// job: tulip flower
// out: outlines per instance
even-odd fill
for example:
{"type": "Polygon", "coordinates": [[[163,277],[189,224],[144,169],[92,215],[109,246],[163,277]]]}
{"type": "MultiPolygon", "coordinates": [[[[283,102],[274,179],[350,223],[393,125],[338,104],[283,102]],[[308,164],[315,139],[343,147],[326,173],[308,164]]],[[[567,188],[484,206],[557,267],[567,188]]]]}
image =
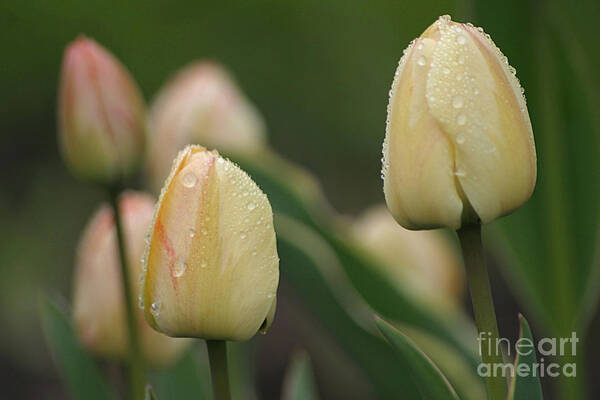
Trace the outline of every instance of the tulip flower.
{"type": "Polygon", "coordinates": [[[112,184],[129,175],[136,170],[144,149],[145,133],[144,100],[135,82],[122,64],[111,54],[91,39],[80,37],[68,46],[65,51],[60,79],[58,121],[60,147],[67,164],[77,176],[87,180],[107,184],[112,184]]]}
{"type": "Polygon", "coordinates": [[[390,93],[386,134],[383,149],[383,163],[382,174],[386,201],[389,209],[399,223],[409,229],[425,229],[444,226],[457,229],[464,225],[489,222],[518,208],[530,197],[536,182],[536,156],[532,130],[523,92],[514,70],[487,34],[471,25],[452,22],[448,16],[442,16],[406,49],[397,69],[390,93]]]}
{"type": "MultiPolygon", "coordinates": [[[[128,342],[126,316],[121,281],[114,216],[109,205],[104,205],[98,211],[88,225],[79,244],[74,281],[73,312],[76,331],[83,345],[95,354],[109,358],[126,359],[128,355],[128,342]]],[[[149,195],[135,192],[127,192],[121,196],[119,203],[120,210],[126,235],[128,268],[132,291],[138,292],[139,278],[142,269],[140,260],[144,250],[144,237],[151,222],[154,208],[154,201],[149,195]]],[[[155,365],[164,365],[175,359],[190,342],[184,339],[176,339],[157,333],[146,323],[140,309],[136,317],[143,355],[146,360],[155,365]]]]}
{"type": "Polygon", "coordinates": [[[398,225],[384,205],[370,208],[352,224],[352,232],[357,242],[370,251],[378,260],[376,264],[382,268],[381,272],[385,275],[395,284],[425,303],[435,307],[455,306],[461,303],[464,286],[464,274],[462,264],[459,255],[439,231],[422,231],[416,232],[410,231],[398,225]]]}
{"type": "Polygon", "coordinates": [[[215,151],[208,151],[197,144],[183,149],[174,162],[171,174],[167,179],[156,207],[148,244],[146,249],[144,275],[141,298],[146,319],[153,328],[170,336],[183,337],[195,337],[212,340],[247,340],[260,331],[266,331],[274,317],[279,270],[271,207],[266,196],[247,174],[230,161],[223,158],[215,151]]]}
{"type": "Polygon", "coordinates": [[[223,67],[213,62],[204,61],[194,63],[176,74],[159,93],[150,109],[148,126],[149,138],[146,171],[149,183],[156,191],[160,189],[171,168],[171,163],[180,150],[189,144],[198,144],[212,148],[234,155],[248,156],[256,153],[266,145],[264,123],[258,111],[243,94],[223,67]]]}

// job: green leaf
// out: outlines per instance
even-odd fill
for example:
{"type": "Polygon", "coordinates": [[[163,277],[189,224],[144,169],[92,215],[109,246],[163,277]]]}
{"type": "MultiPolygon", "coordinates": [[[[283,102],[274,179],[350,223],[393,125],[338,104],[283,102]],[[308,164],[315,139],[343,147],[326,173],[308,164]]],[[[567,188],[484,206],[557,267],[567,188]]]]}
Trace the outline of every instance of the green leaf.
{"type": "Polygon", "coordinates": [[[151,385],[147,385],[146,387],[145,394],[145,400],[158,400],[153,391],[151,385]]]}
{"type": "Polygon", "coordinates": [[[457,393],[460,399],[465,400],[480,400],[486,398],[486,390],[485,381],[478,374],[476,369],[473,369],[468,360],[461,354],[459,350],[442,341],[435,336],[420,329],[416,329],[406,325],[402,325],[398,328],[411,339],[423,352],[429,356],[447,378],[457,393]]]}
{"type": "Polygon", "coordinates": [[[519,314],[520,326],[520,331],[519,340],[528,340],[520,343],[529,343],[533,344],[530,354],[524,355],[519,354],[526,351],[518,351],[514,363],[514,377],[511,382],[509,390],[509,400],[542,400],[543,398],[539,377],[534,375],[530,372],[521,377],[518,373],[520,365],[527,365],[526,369],[533,372],[533,367],[537,362],[535,352],[535,347],[532,334],[528,322],[523,316],[519,314]]]}
{"type": "Polygon", "coordinates": [[[468,359],[474,370],[477,365],[477,359],[472,343],[467,343],[464,333],[464,321],[454,324],[416,301],[413,297],[392,284],[372,258],[356,246],[351,239],[337,229],[337,223],[329,212],[330,208],[313,179],[299,168],[269,153],[261,157],[260,163],[253,161],[236,159],[267,194],[275,212],[293,217],[314,231],[330,246],[353,287],[375,312],[388,319],[411,325],[432,333],[447,343],[460,349],[462,355],[468,359]]]}
{"type": "Polygon", "coordinates": [[[173,365],[168,369],[154,372],[151,376],[152,387],[161,399],[178,400],[184,400],[192,398],[211,400],[211,391],[208,361],[205,352],[204,346],[199,346],[195,345],[173,365]]]}
{"type": "Polygon", "coordinates": [[[565,9],[560,2],[549,1],[546,7],[523,7],[519,1],[493,5],[481,1],[476,13],[481,19],[476,22],[486,28],[517,70],[526,92],[535,139],[538,161],[538,173],[535,191],[527,204],[512,215],[501,219],[491,227],[492,240],[504,262],[513,289],[535,320],[543,324],[543,328],[553,334],[568,335],[573,330],[580,330],[586,326],[597,307],[600,288],[600,262],[597,248],[600,241],[600,124],[597,111],[600,104],[597,81],[593,75],[594,42],[580,29],[587,24],[573,23],[574,8],[565,9]]]}
{"type": "Polygon", "coordinates": [[[92,359],[80,345],[73,331],[70,321],[57,305],[48,298],[44,297],[39,300],[39,311],[43,333],[50,350],[69,391],[74,399],[89,400],[103,400],[116,398],[112,392],[92,359]]]}
{"type": "Polygon", "coordinates": [[[406,399],[418,399],[417,389],[408,377],[406,367],[389,349],[388,345],[380,338],[374,335],[375,326],[364,326],[363,321],[369,321],[372,325],[372,313],[354,293],[344,288],[344,276],[339,274],[339,265],[335,265],[335,254],[318,234],[294,219],[276,214],[275,222],[278,238],[278,251],[281,261],[280,266],[282,277],[299,292],[307,306],[320,320],[324,326],[336,339],[341,348],[352,358],[368,378],[381,398],[397,398],[398,393],[403,393],[406,399]]]}
{"type": "Polygon", "coordinates": [[[459,400],[458,396],[448,380],[430,358],[414,344],[412,340],[401,332],[388,323],[377,317],[376,322],[378,327],[382,333],[395,348],[407,361],[410,366],[410,372],[414,379],[424,399],[445,400],[443,399],[459,400]]]}
{"type": "Polygon", "coordinates": [[[314,381],[314,377],[309,358],[305,352],[299,352],[294,355],[285,377],[282,398],[284,400],[317,400],[318,396],[317,389],[314,381]]]}

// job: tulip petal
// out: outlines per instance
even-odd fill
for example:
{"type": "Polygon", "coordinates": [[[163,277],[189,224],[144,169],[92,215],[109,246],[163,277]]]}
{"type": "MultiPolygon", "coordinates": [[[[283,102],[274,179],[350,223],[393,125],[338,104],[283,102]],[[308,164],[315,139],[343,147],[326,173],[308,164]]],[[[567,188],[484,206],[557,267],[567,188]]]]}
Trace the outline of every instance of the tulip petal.
{"type": "MultiPolygon", "coordinates": [[[[457,24],[441,18],[438,22],[440,37],[434,52],[432,63],[427,82],[427,100],[432,114],[451,140],[455,153],[455,174],[468,202],[483,223],[487,223],[514,210],[530,197],[535,183],[535,151],[531,126],[519,84],[494,44],[477,29],[463,24],[457,24]]],[[[464,220],[469,216],[463,216],[463,222],[477,222],[464,220]]]]}
{"type": "Polygon", "coordinates": [[[266,196],[244,171],[215,152],[209,152],[199,146],[190,146],[181,152],[168,179],[157,207],[149,246],[143,290],[143,298],[146,318],[154,328],[171,336],[200,337],[206,339],[246,340],[255,335],[269,314],[277,289],[279,273],[274,230],[272,226],[272,211],[266,196]]]}
{"type": "Polygon", "coordinates": [[[409,229],[424,229],[442,226],[460,227],[462,202],[457,190],[453,174],[454,160],[453,148],[436,120],[431,116],[425,96],[426,80],[430,61],[437,44],[433,40],[428,38],[418,39],[413,47],[408,49],[405,63],[401,62],[393,83],[388,112],[388,120],[384,150],[384,190],[388,207],[400,224],[409,229]]]}

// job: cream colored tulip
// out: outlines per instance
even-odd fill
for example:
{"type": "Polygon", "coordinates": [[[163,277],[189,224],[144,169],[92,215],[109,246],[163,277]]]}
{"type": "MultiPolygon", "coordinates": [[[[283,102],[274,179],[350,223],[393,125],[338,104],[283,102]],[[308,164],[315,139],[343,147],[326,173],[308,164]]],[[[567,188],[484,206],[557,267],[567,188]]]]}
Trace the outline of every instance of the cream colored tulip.
{"type": "MultiPolygon", "coordinates": [[[[106,205],[101,207],[87,226],[78,248],[77,259],[73,288],[73,316],[77,334],[84,346],[97,355],[119,359],[128,359],[128,338],[115,226],[112,209],[106,205]]],[[[133,192],[127,192],[120,197],[119,204],[123,221],[129,274],[133,292],[137,293],[139,289],[139,277],[142,269],[140,260],[144,251],[144,237],[152,220],[154,201],[149,195],[133,192]]],[[[174,339],[156,332],[146,323],[140,310],[136,313],[142,352],[147,361],[155,365],[167,364],[179,355],[190,341],[183,339],[174,339]]]]}
{"type": "Polygon", "coordinates": [[[399,223],[409,229],[424,229],[443,226],[457,229],[464,224],[488,223],[515,210],[529,199],[536,183],[536,157],[532,129],[522,89],[513,69],[488,35],[471,25],[452,22],[448,16],[442,16],[406,49],[397,69],[390,93],[382,172],[386,201],[389,209],[399,223]]]}
{"type": "Polygon", "coordinates": [[[91,39],[80,37],[65,49],[60,81],[58,105],[59,140],[65,161],[76,175],[86,180],[103,183],[114,183],[132,174],[140,164],[145,142],[145,105],[141,93],[133,79],[122,64],[111,54],[91,39]]]}
{"type": "Polygon", "coordinates": [[[410,231],[398,225],[385,206],[381,205],[373,207],[360,216],[352,225],[352,232],[357,242],[369,250],[378,261],[377,265],[382,268],[381,272],[387,276],[392,283],[411,293],[418,299],[429,305],[439,308],[455,307],[461,303],[464,290],[464,273],[461,260],[458,253],[452,247],[440,231],[422,231],[418,232],[410,231]]]}
{"type": "Polygon", "coordinates": [[[142,300],[147,321],[157,330],[171,336],[226,340],[247,340],[260,331],[266,331],[274,316],[279,275],[277,250],[271,207],[266,196],[247,174],[234,164],[217,153],[196,145],[187,147],[180,152],[166,181],[156,208],[145,258],[146,262],[142,292],[142,300]]]}
{"type": "Polygon", "coordinates": [[[150,184],[158,192],[170,170],[172,160],[187,144],[198,144],[219,150],[232,155],[251,156],[265,147],[266,143],[264,122],[258,111],[243,94],[223,67],[213,62],[205,61],[194,63],[177,73],[161,90],[151,106],[148,123],[149,139],[146,167],[147,178],[150,184]]]}

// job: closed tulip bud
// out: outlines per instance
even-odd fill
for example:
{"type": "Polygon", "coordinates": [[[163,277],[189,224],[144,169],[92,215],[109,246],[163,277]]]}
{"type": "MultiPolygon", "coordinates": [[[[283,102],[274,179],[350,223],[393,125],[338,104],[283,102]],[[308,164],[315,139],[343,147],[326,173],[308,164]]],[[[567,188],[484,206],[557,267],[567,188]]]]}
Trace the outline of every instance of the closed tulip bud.
{"type": "Polygon", "coordinates": [[[447,15],[440,18],[406,49],[397,69],[390,93],[382,172],[386,201],[389,209],[399,223],[409,229],[424,229],[444,226],[457,229],[463,225],[489,222],[518,208],[530,197],[536,182],[536,156],[532,130],[522,89],[513,69],[488,35],[471,25],[452,22],[447,15]]]}
{"type": "Polygon", "coordinates": [[[170,336],[223,340],[247,340],[260,331],[265,332],[273,319],[279,274],[275,235],[270,204],[266,196],[245,172],[215,151],[208,151],[201,146],[193,145],[180,152],[166,181],[156,207],[149,241],[146,250],[142,298],[146,320],[156,329],[170,336]]]}
{"type": "MultiPolygon", "coordinates": [[[[97,355],[119,359],[128,359],[128,341],[126,315],[120,269],[115,225],[112,209],[107,205],[101,207],[88,225],[79,244],[74,281],[73,314],[77,334],[84,346],[97,355]]],[[[139,289],[139,278],[142,270],[140,260],[144,251],[144,237],[152,219],[154,204],[152,197],[142,193],[128,192],[121,196],[119,203],[124,228],[129,275],[133,292],[137,293],[139,289]]],[[[138,330],[142,352],[147,361],[155,365],[167,364],[182,352],[189,341],[182,339],[174,339],[156,332],[146,323],[136,303],[138,330]]]]}
{"type": "Polygon", "coordinates": [[[176,74],[160,92],[151,106],[148,125],[149,139],[146,169],[149,182],[157,192],[161,187],[170,170],[172,160],[187,144],[196,144],[217,149],[228,154],[246,156],[254,155],[265,146],[265,130],[262,118],[256,109],[241,92],[227,72],[216,63],[204,61],[195,63],[176,74]]]}
{"type": "Polygon", "coordinates": [[[107,51],[91,39],[80,37],[68,46],[64,53],[59,92],[59,139],[63,155],[68,165],[76,175],[83,179],[101,183],[113,183],[131,174],[139,164],[144,149],[145,133],[144,101],[140,92],[134,81],[123,65],[107,51]]]}
{"type": "Polygon", "coordinates": [[[464,275],[459,255],[439,231],[424,231],[418,232],[410,231],[397,224],[384,205],[374,207],[366,211],[359,219],[354,222],[352,231],[358,242],[374,255],[377,260],[383,274],[389,278],[391,282],[404,290],[413,294],[415,298],[433,306],[440,308],[459,305],[462,299],[464,275]]]}

